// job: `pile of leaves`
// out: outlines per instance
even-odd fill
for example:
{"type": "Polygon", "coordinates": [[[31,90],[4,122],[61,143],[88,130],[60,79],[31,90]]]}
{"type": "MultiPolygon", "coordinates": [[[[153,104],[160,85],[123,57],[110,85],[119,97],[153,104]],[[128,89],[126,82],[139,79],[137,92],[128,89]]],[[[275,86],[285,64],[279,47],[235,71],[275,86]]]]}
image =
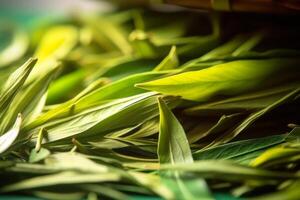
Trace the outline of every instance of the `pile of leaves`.
{"type": "Polygon", "coordinates": [[[3,195],[21,194],[35,196],[45,199],[118,199],[122,200],[143,198],[187,200],[200,199],[206,200],[217,199],[299,199],[300,176],[299,172],[300,152],[299,102],[300,98],[300,49],[298,44],[299,28],[283,23],[284,28],[268,25],[247,27],[247,22],[233,23],[235,18],[225,21],[218,15],[185,11],[161,12],[144,9],[132,9],[97,15],[75,14],[67,19],[48,21],[32,28],[29,32],[11,24],[2,25],[2,32],[9,35],[1,47],[0,56],[1,83],[0,104],[0,172],[1,176],[0,191],[3,195]]]}

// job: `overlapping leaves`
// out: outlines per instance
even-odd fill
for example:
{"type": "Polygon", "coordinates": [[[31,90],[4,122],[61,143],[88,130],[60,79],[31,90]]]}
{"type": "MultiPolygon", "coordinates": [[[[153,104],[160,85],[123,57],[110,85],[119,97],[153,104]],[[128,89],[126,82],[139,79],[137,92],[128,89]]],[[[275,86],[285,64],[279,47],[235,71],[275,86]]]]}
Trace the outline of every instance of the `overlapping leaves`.
{"type": "MultiPolygon", "coordinates": [[[[78,15],[66,22],[52,25],[43,30],[39,37],[31,39],[34,54],[39,60],[31,59],[15,70],[9,64],[20,62],[25,50],[25,43],[16,44],[13,39],[12,48],[19,48],[20,52],[5,61],[3,56],[9,49],[0,54],[0,68],[10,69],[1,77],[0,110],[0,173],[5,181],[0,183],[0,192],[8,195],[16,192],[29,194],[48,199],[76,199],[100,197],[112,199],[134,199],[136,195],[157,196],[166,199],[213,199],[222,195],[225,191],[231,195],[264,199],[271,199],[277,195],[285,199],[298,199],[296,189],[299,185],[299,111],[299,50],[269,47],[264,42],[271,32],[259,30],[253,33],[233,34],[231,40],[223,42],[220,20],[215,16],[210,17],[196,14],[187,16],[185,11],[177,13],[160,13],[145,9],[124,11],[116,13],[90,16],[78,15]],[[193,22],[201,20],[207,25],[199,28],[193,26],[193,22]],[[257,51],[256,46],[264,47],[263,51],[257,51]],[[209,31],[203,31],[204,27],[211,27],[209,31]]],[[[15,35],[16,39],[24,34],[18,30],[15,35]]]]}

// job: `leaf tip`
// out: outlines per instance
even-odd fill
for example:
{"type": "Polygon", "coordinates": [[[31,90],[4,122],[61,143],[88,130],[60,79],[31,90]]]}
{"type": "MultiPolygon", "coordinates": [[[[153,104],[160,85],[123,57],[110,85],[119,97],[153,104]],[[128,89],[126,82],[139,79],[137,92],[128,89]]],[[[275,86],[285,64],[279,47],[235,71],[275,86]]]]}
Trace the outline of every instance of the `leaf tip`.
{"type": "Polygon", "coordinates": [[[146,84],[144,83],[138,83],[133,86],[139,88],[144,88],[146,84]]]}
{"type": "Polygon", "coordinates": [[[27,62],[34,65],[37,63],[38,59],[34,57],[30,57],[27,62]]]}

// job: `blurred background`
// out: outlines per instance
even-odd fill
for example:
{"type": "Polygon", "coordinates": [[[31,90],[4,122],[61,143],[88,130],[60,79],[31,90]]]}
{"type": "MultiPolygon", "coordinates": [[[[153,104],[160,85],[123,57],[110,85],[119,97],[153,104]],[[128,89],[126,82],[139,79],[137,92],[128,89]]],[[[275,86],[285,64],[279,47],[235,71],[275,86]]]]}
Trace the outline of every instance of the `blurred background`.
{"type": "Polygon", "coordinates": [[[53,0],[49,1],[45,0],[42,1],[38,0],[28,0],[24,1],[14,0],[1,0],[0,5],[0,21],[8,20],[12,20],[26,27],[30,26],[34,26],[36,22],[51,18],[52,19],[56,18],[59,19],[69,15],[73,12],[80,10],[80,12],[104,12],[113,10],[113,6],[106,2],[101,1],[85,0],[63,0],[65,1],[57,0],[53,0]]]}
{"type": "Polygon", "coordinates": [[[0,9],[3,11],[8,10],[18,12],[16,11],[33,12],[42,13],[53,12],[62,13],[62,14],[71,10],[78,9],[91,11],[92,10],[106,10],[111,9],[111,5],[102,1],[84,0],[63,0],[65,1],[57,0],[53,0],[49,1],[43,0],[44,1],[36,0],[28,0],[24,1],[14,0],[1,0],[1,7],[0,9]]]}

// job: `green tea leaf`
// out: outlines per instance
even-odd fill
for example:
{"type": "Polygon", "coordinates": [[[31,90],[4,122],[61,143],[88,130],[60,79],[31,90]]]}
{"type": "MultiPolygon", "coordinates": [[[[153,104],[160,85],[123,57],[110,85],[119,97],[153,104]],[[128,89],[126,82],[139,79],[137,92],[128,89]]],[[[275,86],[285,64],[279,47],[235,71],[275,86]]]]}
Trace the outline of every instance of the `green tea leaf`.
{"type": "Polygon", "coordinates": [[[243,35],[237,35],[232,39],[224,44],[210,51],[198,59],[194,60],[188,64],[196,63],[195,62],[195,61],[206,60],[212,59],[224,56],[231,54],[235,50],[246,40],[247,36],[243,35]]]}
{"type": "Polygon", "coordinates": [[[265,31],[261,31],[254,34],[238,48],[233,52],[232,53],[233,56],[237,56],[245,52],[247,52],[254,48],[254,47],[258,44],[267,36],[267,32],[265,31]]]}
{"type": "Polygon", "coordinates": [[[38,197],[41,199],[31,199],[34,200],[48,199],[63,200],[80,200],[84,198],[85,194],[82,192],[66,192],[64,191],[60,192],[44,191],[38,190],[40,191],[35,191],[34,190],[33,195],[38,197]]]}
{"type": "Polygon", "coordinates": [[[295,89],[295,90],[286,95],[277,101],[273,103],[267,107],[252,114],[248,117],[240,124],[232,130],[230,130],[217,138],[211,143],[207,146],[215,146],[229,141],[236,137],[236,136],[249,127],[257,120],[271,111],[276,108],[283,104],[294,101],[295,99],[299,98],[299,95],[300,89],[295,89]]]}
{"type": "Polygon", "coordinates": [[[293,130],[287,135],[286,140],[287,142],[292,143],[296,143],[296,144],[300,142],[300,127],[297,127],[293,128],[293,130]]]}
{"type": "Polygon", "coordinates": [[[44,148],[41,148],[41,149],[37,151],[36,149],[32,149],[32,150],[29,157],[29,162],[32,163],[38,162],[45,159],[46,157],[50,155],[50,151],[44,148]]]}
{"type": "MultiPolygon", "coordinates": [[[[185,131],[171,111],[169,109],[162,99],[158,98],[158,101],[160,113],[160,124],[159,128],[158,153],[159,160],[161,164],[168,163],[174,164],[179,163],[183,163],[188,164],[193,163],[193,159],[192,155],[187,138],[186,139],[185,131]]],[[[203,199],[212,199],[209,193],[206,185],[203,180],[184,180],[178,172],[174,172],[174,176],[175,180],[171,178],[163,178],[165,184],[172,188],[176,195],[176,199],[196,199],[200,197],[203,199]]]]}
{"type": "Polygon", "coordinates": [[[13,184],[7,185],[1,188],[0,189],[1,192],[9,192],[28,189],[46,187],[46,186],[67,185],[73,184],[88,183],[111,182],[121,180],[119,175],[114,173],[96,174],[87,174],[75,172],[62,172],[52,175],[46,175],[32,178],[21,181],[13,184]]]}
{"type": "Polygon", "coordinates": [[[268,167],[270,164],[278,164],[282,162],[287,162],[285,161],[291,162],[293,161],[293,157],[296,157],[295,161],[299,160],[299,158],[300,148],[295,148],[282,145],[279,145],[279,146],[272,148],[266,151],[250,163],[250,165],[255,167],[260,166],[268,167]]]}
{"type": "Polygon", "coordinates": [[[261,152],[261,150],[265,150],[269,148],[284,142],[286,135],[276,135],[274,136],[270,136],[261,138],[244,140],[240,141],[233,142],[202,150],[199,150],[193,153],[194,160],[236,160],[240,161],[239,160],[243,159],[243,156],[247,156],[247,155],[257,151],[261,152]]]}
{"type": "MultiPolygon", "coordinates": [[[[154,93],[147,93],[135,96],[127,98],[115,100],[109,102],[90,109],[85,110],[78,114],[64,119],[58,120],[48,124],[44,124],[44,127],[47,129],[49,141],[53,141],[65,139],[70,139],[70,137],[81,137],[85,138],[97,134],[99,139],[99,134],[102,133],[102,137],[110,131],[116,130],[122,128],[126,128],[132,126],[137,125],[142,122],[152,118],[158,115],[158,112],[156,103],[154,93]]],[[[77,108],[75,106],[74,110],[77,108]]]]}
{"type": "Polygon", "coordinates": [[[202,177],[214,179],[219,179],[237,181],[251,180],[255,180],[259,181],[266,182],[270,180],[282,180],[290,178],[297,179],[298,175],[297,174],[293,174],[281,172],[271,171],[258,168],[249,167],[230,162],[226,161],[221,161],[215,160],[217,161],[197,161],[188,165],[184,164],[168,165],[164,165],[160,167],[160,170],[174,170],[182,172],[186,172],[195,173],[202,177]]]}
{"type": "Polygon", "coordinates": [[[160,163],[192,163],[193,159],[187,138],[186,137],[184,130],[176,118],[171,112],[162,99],[158,98],[158,103],[159,101],[160,119],[159,137],[158,146],[158,152],[160,163]]]}
{"type": "Polygon", "coordinates": [[[3,131],[7,130],[8,128],[13,122],[18,113],[22,113],[24,117],[24,124],[31,119],[33,119],[42,112],[43,107],[45,104],[45,96],[49,85],[54,78],[58,69],[56,65],[56,68],[41,76],[24,89],[18,92],[13,100],[11,100],[11,104],[8,109],[9,110],[3,118],[0,124],[0,130],[3,131]]]}
{"type": "Polygon", "coordinates": [[[35,64],[36,64],[37,60],[31,58],[24,64],[13,73],[10,76],[2,88],[1,92],[0,103],[0,113],[2,113],[3,114],[22,86],[29,75],[35,64]]]}
{"type": "Polygon", "coordinates": [[[170,51],[168,55],[154,70],[154,71],[158,71],[174,69],[175,68],[179,65],[179,61],[176,53],[176,48],[177,47],[173,46],[170,51]]]}
{"type": "Polygon", "coordinates": [[[248,112],[257,110],[262,109],[275,102],[299,86],[297,83],[291,83],[284,86],[275,87],[261,91],[257,91],[238,96],[215,102],[205,103],[195,107],[189,108],[184,113],[195,115],[201,115],[201,113],[210,114],[210,113],[214,114],[218,114],[242,112],[248,112]]]}
{"type": "Polygon", "coordinates": [[[53,168],[53,169],[62,171],[63,170],[74,170],[79,171],[83,173],[97,173],[101,174],[102,173],[106,173],[109,171],[109,167],[94,162],[82,155],[77,153],[69,152],[71,153],[67,153],[53,154],[52,155],[47,157],[45,161],[46,166],[49,167],[53,168]]]}
{"type": "Polygon", "coordinates": [[[92,184],[86,184],[80,187],[82,188],[89,191],[94,192],[98,194],[103,195],[109,197],[113,199],[120,200],[127,200],[132,199],[129,196],[119,191],[114,189],[115,188],[100,185],[92,184]]]}
{"type": "Polygon", "coordinates": [[[294,67],[298,64],[298,60],[271,59],[267,60],[250,60],[236,61],[218,65],[205,69],[197,71],[187,72],[156,80],[145,83],[136,84],[137,87],[149,90],[160,92],[164,94],[179,96],[187,100],[202,101],[208,100],[210,98],[217,95],[233,95],[250,90],[262,85],[266,85],[266,79],[274,75],[275,71],[278,74],[283,68],[294,67]],[[255,66],[264,66],[258,68],[255,66]]]}
{"type": "Polygon", "coordinates": [[[193,129],[188,132],[188,140],[191,142],[189,143],[193,143],[210,136],[211,135],[216,135],[221,133],[229,129],[233,126],[234,126],[244,118],[244,117],[242,114],[238,113],[236,114],[228,115],[224,115],[218,120],[216,124],[212,125],[208,130],[206,127],[207,125],[200,124],[193,129]]]}
{"type": "Polygon", "coordinates": [[[15,123],[11,129],[7,132],[0,136],[0,154],[4,153],[6,150],[10,148],[10,147],[14,142],[18,136],[19,133],[22,120],[22,118],[20,114],[19,114],[15,122],[15,123]]]}

